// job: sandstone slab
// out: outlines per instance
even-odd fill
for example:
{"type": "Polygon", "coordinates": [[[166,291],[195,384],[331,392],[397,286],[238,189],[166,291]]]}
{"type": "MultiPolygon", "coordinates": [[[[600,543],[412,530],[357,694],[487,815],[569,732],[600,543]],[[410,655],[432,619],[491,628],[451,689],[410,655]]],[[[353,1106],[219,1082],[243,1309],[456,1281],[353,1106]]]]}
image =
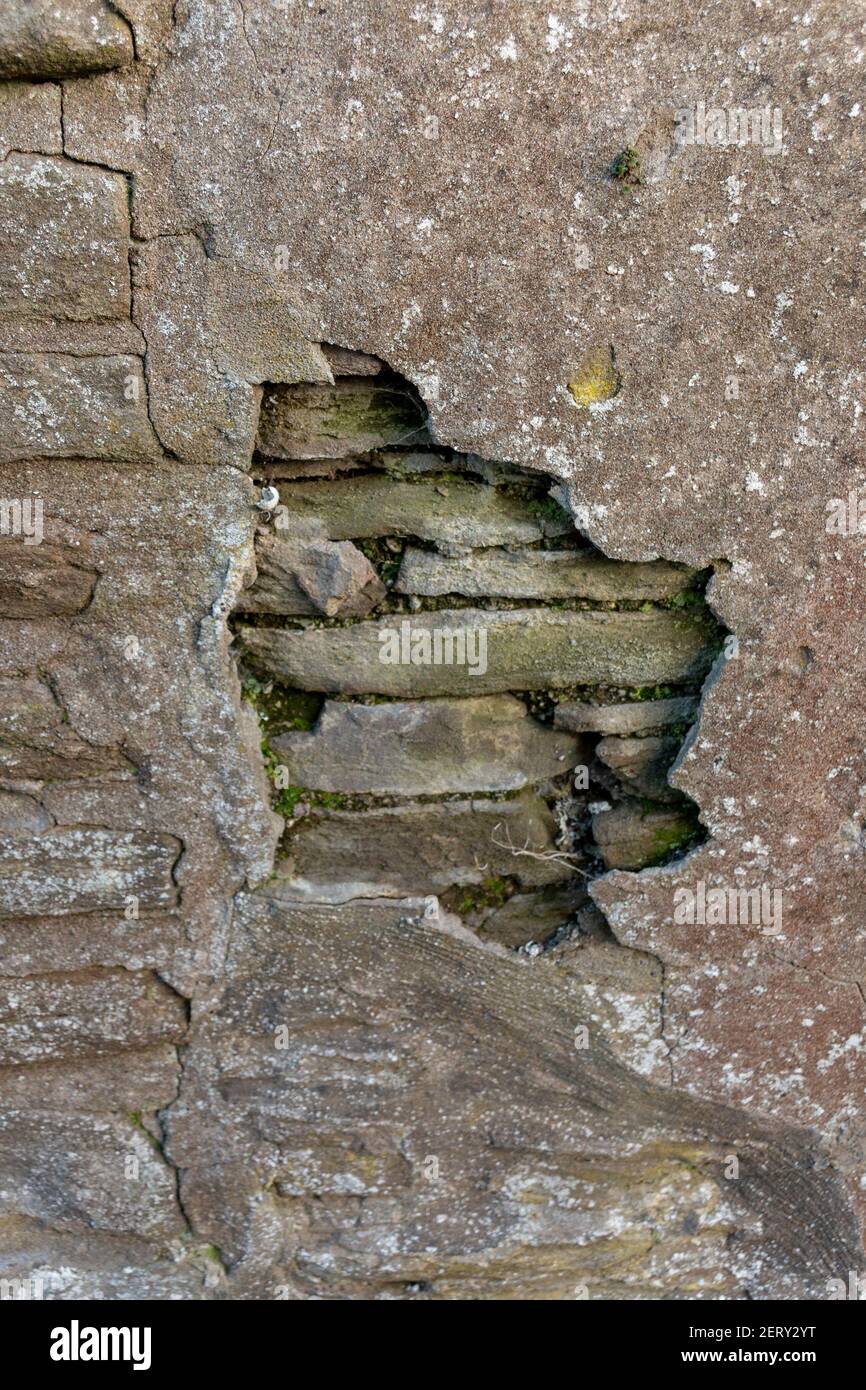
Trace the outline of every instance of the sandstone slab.
{"type": "Polygon", "coordinates": [[[610,809],[599,812],[593,816],[592,831],[606,869],[636,870],[658,863],[678,848],[689,843],[697,829],[694,819],[684,812],[670,809],[647,807],[638,801],[625,801],[610,809]]]}
{"type": "Polygon", "coordinates": [[[37,457],[70,458],[82,457],[121,461],[157,460],[162,454],[147,413],[147,391],[140,358],[128,356],[97,356],[80,358],[70,354],[1,353],[0,358],[0,463],[37,457]]]}
{"type": "Polygon", "coordinates": [[[131,27],[112,5],[103,0],[28,0],[6,7],[0,21],[0,78],[59,79],[114,68],[131,62],[134,56],[131,27]]]}
{"type": "Polygon", "coordinates": [[[365,705],[326,701],[312,733],[287,733],[271,740],[272,748],[286,766],[291,783],[326,791],[404,796],[481,791],[509,792],[563,773],[577,762],[580,748],[576,739],[547,730],[528,714],[522,702],[506,695],[474,699],[418,701],[365,705]]]}
{"type": "Polygon", "coordinates": [[[180,1237],[186,1227],[176,1201],[175,1176],[163,1160],[150,1136],[128,1116],[83,1114],[13,1108],[0,1110],[0,1188],[16,1192],[19,1212],[57,1231],[87,1233],[99,1231],[165,1240],[180,1237]],[[127,1178],[130,1160],[136,1160],[137,1179],[127,1178]]]}
{"type": "Polygon", "coordinates": [[[332,381],[331,370],[317,342],[310,340],[307,322],[287,294],[284,278],[268,270],[211,257],[197,236],[187,234],[156,239],[136,248],[133,317],[146,340],[150,405],[154,427],[163,446],[186,462],[248,467],[251,460],[263,382],[332,381]]]}
{"type": "Polygon", "coordinates": [[[82,554],[82,547],[46,538],[34,546],[17,537],[1,537],[0,542],[0,609],[8,618],[25,619],[63,615],[67,616],[82,611],[91,600],[97,579],[97,571],[87,564],[86,552],[82,554]]]}
{"type": "Polygon", "coordinates": [[[64,716],[64,712],[48,685],[34,677],[12,678],[0,678],[0,770],[6,777],[38,779],[90,775],[132,767],[130,761],[116,746],[101,747],[79,737],[64,716]]]}
{"type": "Polygon", "coordinates": [[[667,774],[681,744],[681,740],[675,736],[649,736],[643,737],[606,736],[596,746],[596,753],[603,763],[614,772],[629,794],[638,797],[661,800],[677,799],[677,793],[668,785],[667,774]]]}
{"type": "MultiPolygon", "coordinates": [[[[757,1279],[781,1294],[817,1289],[838,1257],[839,1201],[828,1173],[807,1164],[805,1140],[716,1106],[702,1105],[623,1066],[586,1015],[600,1007],[554,960],[517,957],[455,930],[436,908],[369,900],[331,906],[284,901],[270,890],[261,896],[239,895],[227,959],[228,985],[186,1055],[183,1097],[166,1111],[167,1153],[180,1170],[184,1206],[193,1225],[234,1261],[233,1284],[248,1297],[273,1297],[274,1284],[287,1282],[296,1298],[411,1297],[408,1285],[421,1280],[430,1299],[573,1298],[575,1283],[586,1283],[593,1297],[734,1296],[757,1279]],[[819,1236],[792,1249],[784,1239],[793,1178],[800,1203],[821,1214],[819,1236]],[[735,1136],[742,1181],[724,1182],[724,1158],[735,1136]],[[212,1143],[212,1161],[202,1162],[202,1126],[212,1143]],[[576,1028],[588,1027],[589,1047],[576,1046],[576,1028]],[[477,1238],[467,1250],[467,1221],[477,1238]]],[[[640,1030],[652,1031],[652,980],[646,979],[640,1030]]],[[[619,977],[621,1001],[641,988],[619,977]]]]}
{"type": "Polygon", "coordinates": [[[0,159],[5,159],[13,150],[46,154],[61,154],[63,146],[61,123],[61,94],[59,86],[49,83],[36,83],[5,81],[0,84],[0,159]]]}
{"type": "Polygon", "coordinates": [[[712,628],[703,620],[663,610],[648,612],[459,609],[415,614],[411,621],[361,622],[344,628],[294,630],[240,627],[241,647],[267,671],[302,689],[328,692],[373,693],[409,697],[482,694],[514,690],[542,690],[581,684],[636,686],[698,679],[707,672],[712,658],[712,628]]]}
{"type": "Polygon", "coordinates": [[[512,896],[501,905],[483,913],[470,913],[467,920],[483,939],[514,949],[532,942],[540,945],[554,933],[574,919],[575,915],[588,901],[584,878],[580,876],[570,882],[512,896]]]}
{"type": "Polygon", "coordinates": [[[281,499],[293,516],[318,520],[331,540],[405,535],[460,548],[533,542],[572,526],[563,513],[554,516],[518,497],[511,496],[487,485],[456,479],[441,481],[424,477],[412,482],[377,474],[368,474],[355,478],[292,483],[280,489],[281,499]]]}
{"type": "Polygon", "coordinates": [[[686,589],[694,575],[688,568],[659,562],[644,564],[626,564],[583,552],[568,550],[509,550],[493,547],[471,555],[452,557],[410,546],[405,552],[395,587],[401,592],[427,596],[459,594],[469,597],[488,596],[543,599],[580,598],[598,601],[657,601],[671,598],[686,589]]]}
{"type": "Polygon", "coordinates": [[[0,978],[0,1067],[27,1063],[100,1056],[123,1049],[182,1041],[187,1023],[185,1002],[150,971],[94,970],[70,974],[50,973],[20,979],[0,978]]]}
{"type": "Polygon", "coordinates": [[[479,883],[491,876],[512,876],[529,886],[561,881],[573,876],[573,871],[556,849],[554,820],[542,799],[524,793],[511,801],[466,800],[363,811],[326,812],[307,819],[294,829],[289,844],[289,862],[277,866],[278,875],[286,880],[286,894],[299,898],[336,902],[362,897],[434,894],[456,885],[479,883]]]}
{"type": "Polygon", "coordinates": [[[560,702],[554,712],[554,726],[575,733],[591,732],[623,736],[652,731],[679,723],[691,724],[697,711],[698,699],[688,696],[658,700],[596,705],[585,702],[560,702]]]}

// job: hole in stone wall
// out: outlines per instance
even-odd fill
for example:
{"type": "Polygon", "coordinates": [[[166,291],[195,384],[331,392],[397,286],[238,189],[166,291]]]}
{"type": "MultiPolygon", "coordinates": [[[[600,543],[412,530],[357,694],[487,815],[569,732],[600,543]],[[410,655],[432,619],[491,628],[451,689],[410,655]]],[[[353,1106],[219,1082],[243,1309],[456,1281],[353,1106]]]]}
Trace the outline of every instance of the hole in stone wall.
{"type": "Polygon", "coordinates": [[[610,868],[637,869],[670,861],[704,838],[694,802],[668,785],[667,774],[696,715],[700,688],[725,635],[703,599],[708,575],[671,562],[631,563],[607,559],[576,531],[551,478],[441,447],[428,433],[423,403],[409,383],[366,354],[327,347],[335,385],[271,385],[264,391],[253,477],[280,490],[280,507],[256,531],[257,580],[241,596],[232,620],[245,696],[256,708],[276,808],[287,820],[278,872],[292,896],[335,902],[367,897],[433,895],[481,936],[533,954],[575,933],[607,931],[586,892],[588,880],[610,868]]]}

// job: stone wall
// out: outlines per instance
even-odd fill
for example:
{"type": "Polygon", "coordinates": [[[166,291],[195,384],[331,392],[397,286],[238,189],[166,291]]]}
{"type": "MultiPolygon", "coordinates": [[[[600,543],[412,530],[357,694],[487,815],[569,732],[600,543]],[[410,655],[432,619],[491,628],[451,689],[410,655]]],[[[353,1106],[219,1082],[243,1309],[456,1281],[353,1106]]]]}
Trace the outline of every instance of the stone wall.
{"type": "Polygon", "coordinates": [[[576,19],[526,7],[283,5],[232,0],[37,0],[0,18],[0,1271],[59,1298],[813,1298],[862,1266],[863,1036],[862,543],[825,527],[826,505],[863,485],[857,17],[819,4],[808,27],[783,7],[701,5],[689,22],[648,0],[633,17],[588,4],[576,19]],[[705,147],[677,135],[675,112],[730,90],[785,115],[780,149],[705,147]],[[784,894],[780,921],[681,920],[676,894],[756,888],[784,894]]]}

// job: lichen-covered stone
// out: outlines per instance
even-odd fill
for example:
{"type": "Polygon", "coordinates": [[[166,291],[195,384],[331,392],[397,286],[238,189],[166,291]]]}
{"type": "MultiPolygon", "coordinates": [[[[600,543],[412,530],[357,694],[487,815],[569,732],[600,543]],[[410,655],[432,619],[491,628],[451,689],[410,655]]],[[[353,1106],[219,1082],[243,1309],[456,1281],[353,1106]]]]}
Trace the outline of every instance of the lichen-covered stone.
{"type": "Polygon", "coordinates": [[[573,937],[553,949],[550,955],[551,962],[563,973],[582,1013],[602,1032],[617,1057],[639,1074],[663,1084],[670,1079],[669,1045],[665,1039],[662,1010],[663,972],[658,961],[646,953],[621,949],[617,942],[573,937]]]}
{"type": "Polygon", "coordinates": [[[426,420],[422,409],[404,386],[386,383],[364,376],[337,378],[333,385],[289,385],[268,387],[263,397],[257,444],[263,454],[280,458],[298,459],[342,457],[359,454],[389,445],[422,443],[427,441],[426,420]]]}
{"type": "Polygon", "coordinates": [[[712,627],[701,619],[662,610],[650,612],[459,609],[414,614],[410,620],[395,617],[339,628],[296,630],[240,627],[240,640],[245,651],[267,671],[302,689],[349,693],[369,692],[408,697],[493,693],[514,690],[541,690],[578,684],[637,685],[693,680],[707,672],[712,656],[712,627]],[[440,664],[434,664],[433,635],[439,632],[440,664]],[[396,662],[381,659],[392,650],[398,654],[396,662]],[[466,654],[461,665],[452,663],[460,658],[460,641],[466,654]],[[421,659],[411,664],[412,646],[421,659]],[[482,641],[487,653],[481,660],[482,641]]]}
{"type": "Polygon", "coordinates": [[[399,535],[412,536],[459,549],[507,544],[521,545],[572,528],[564,513],[548,514],[540,507],[490,487],[461,479],[404,481],[381,474],[369,474],[354,478],[342,478],[329,482],[293,482],[280,489],[281,499],[295,518],[320,522],[331,540],[366,538],[399,535]]]}
{"type": "Polygon", "coordinates": [[[544,728],[528,714],[524,705],[509,695],[472,699],[399,702],[371,705],[326,702],[312,733],[288,733],[271,739],[272,750],[286,766],[291,783],[324,791],[404,796],[480,791],[508,792],[565,772],[579,759],[578,740],[544,728]]]}
{"type": "Polygon", "coordinates": [[[66,975],[55,973],[31,976],[23,979],[0,978],[0,1066],[105,1055],[120,1049],[182,1041],[186,1028],[186,1011],[184,1001],[149,971],[94,970],[66,975]]]}
{"type": "Polygon", "coordinates": [[[568,384],[568,389],[576,405],[581,408],[587,408],[606,402],[616,395],[621,385],[620,375],[615,366],[613,349],[607,345],[594,345],[585,355],[568,384]]]}
{"type": "MultiPolygon", "coordinates": [[[[184,1208],[191,1222],[233,1261],[233,1287],[248,1297],[274,1297],[274,1286],[286,1286],[294,1298],[410,1297],[409,1285],[422,1281],[429,1299],[570,1298],[579,1284],[594,1298],[732,1296],[757,1280],[779,1293],[818,1289],[838,1256],[833,1243],[839,1207],[828,1172],[809,1166],[802,1138],[751,1121],[745,1134],[743,1113],[704,1104],[634,1074],[603,1041],[603,999],[585,994],[580,978],[544,957],[529,961],[459,932],[435,904],[367,900],[331,906],[287,902],[269,892],[238,895],[227,957],[227,985],[186,1054],[183,1099],[164,1113],[167,1155],[180,1171],[184,1208]],[[787,1228],[793,1180],[798,1201],[821,1213],[817,1241],[766,1246],[770,1234],[787,1228]],[[724,1157],[734,1145],[745,1182],[724,1181],[724,1157]],[[203,1125],[213,1146],[211,1162],[201,1161],[203,1125]]],[[[651,1046],[653,992],[638,1010],[634,1054],[651,1046]]],[[[626,993],[641,991],[619,975],[618,1045],[625,1043],[626,993]]]]}
{"type": "Polygon", "coordinates": [[[0,463],[37,457],[70,458],[83,457],[119,461],[157,460],[162,453],[153,431],[147,412],[147,390],[140,358],[125,356],[78,357],[71,354],[47,354],[1,353],[0,358],[0,463]]]}
{"type": "Polygon", "coordinates": [[[144,833],[85,829],[50,830],[23,843],[17,836],[0,836],[0,870],[5,881],[0,916],[47,913],[60,914],[108,908],[122,912],[135,899],[135,906],[166,907],[174,905],[177,891],[170,875],[180,853],[180,844],[169,835],[155,836],[144,833]]]}
{"type": "Polygon", "coordinates": [[[687,588],[694,575],[688,568],[658,562],[646,564],[623,564],[595,554],[569,550],[507,550],[494,547],[469,555],[452,557],[410,546],[405,552],[395,587],[401,592],[426,596],[460,594],[468,597],[485,596],[550,599],[581,598],[599,601],[657,601],[672,598],[687,588]]]}
{"type": "Polygon", "coordinates": [[[122,176],[62,159],[15,153],[0,164],[0,318],[87,320],[127,318],[130,306],[128,190],[122,176]]]}

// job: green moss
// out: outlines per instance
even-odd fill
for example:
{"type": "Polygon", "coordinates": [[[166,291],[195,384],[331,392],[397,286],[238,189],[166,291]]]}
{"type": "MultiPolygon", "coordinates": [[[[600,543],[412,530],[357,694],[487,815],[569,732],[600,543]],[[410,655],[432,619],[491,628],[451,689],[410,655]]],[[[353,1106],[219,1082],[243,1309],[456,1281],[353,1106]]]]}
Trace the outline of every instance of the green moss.
{"type": "Polygon", "coordinates": [[[495,876],[487,876],[480,885],[474,885],[457,891],[457,896],[454,905],[460,914],[469,915],[485,909],[495,909],[501,907],[514,892],[514,882],[495,876]]]}
{"type": "Polygon", "coordinates": [[[162,1145],[160,1142],[143,1123],[142,1112],[137,1111],[135,1112],[128,1112],[126,1117],[135,1129],[139,1131],[154,1150],[162,1154],[162,1145]]]}
{"type": "Polygon", "coordinates": [[[405,542],[394,537],[358,539],[354,543],[376,569],[382,582],[390,587],[396,580],[402,560],[405,542]]]}
{"type": "Polygon", "coordinates": [[[611,165],[610,176],[620,187],[633,187],[641,185],[644,181],[639,152],[633,147],[626,147],[617,156],[611,165]]]}
{"type": "MultiPolygon", "coordinates": [[[[702,836],[702,828],[699,823],[683,821],[678,825],[660,827],[654,837],[654,850],[643,867],[657,867],[667,862],[675,853],[679,853],[700,843],[702,836]]],[[[655,803],[650,803],[655,810],[655,803]]]]}
{"type": "Polygon", "coordinates": [[[288,731],[310,731],[317,720],[324,699],[320,695],[284,686],[272,680],[261,680],[251,674],[247,674],[242,683],[242,696],[255,710],[263,731],[271,734],[288,731]]]}
{"type": "Polygon", "coordinates": [[[573,519],[564,507],[553,497],[547,496],[539,498],[531,498],[528,502],[528,508],[540,521],[549,520],[557,522],[565,521],[573,525],[573,519]]]}

